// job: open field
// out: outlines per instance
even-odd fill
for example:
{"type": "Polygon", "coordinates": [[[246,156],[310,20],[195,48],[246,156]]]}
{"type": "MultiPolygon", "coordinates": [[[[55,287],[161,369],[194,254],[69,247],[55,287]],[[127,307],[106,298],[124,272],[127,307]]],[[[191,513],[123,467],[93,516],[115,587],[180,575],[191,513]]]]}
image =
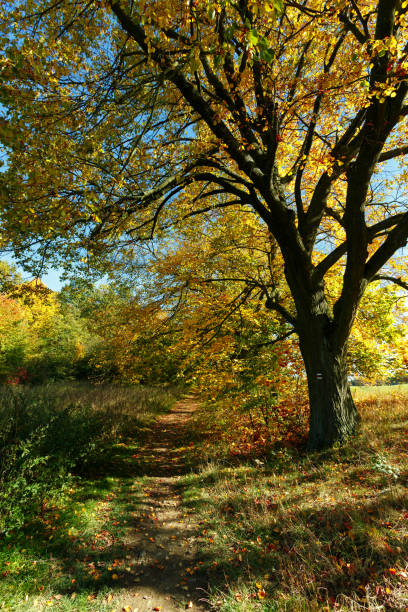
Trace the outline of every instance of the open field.
{"type": "Polygon", "coordinates": [[[361,400],[371,398],[383,398],[397,395],[401,395],[408,396],[408,384],[400,384],[398,385],[378,385],[356,386],[352,388],[353,397],[357,400],[361,400]]]}

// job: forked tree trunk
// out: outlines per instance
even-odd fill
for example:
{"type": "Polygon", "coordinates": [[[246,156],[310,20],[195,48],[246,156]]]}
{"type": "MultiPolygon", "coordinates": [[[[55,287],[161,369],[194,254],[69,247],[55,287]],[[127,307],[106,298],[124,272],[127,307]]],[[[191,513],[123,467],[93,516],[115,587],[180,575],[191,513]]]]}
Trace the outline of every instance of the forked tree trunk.
{"type": "Polygon", "coordinates": [[[352,398],[347,375],[347,366],[346,359],[347,347],[334,348],[329,333],[322,328],[321,322],[316,320],[303,330],[299,329],[300,346],[306,369],[308,385],[310,406],[310,425],[308,443],[309,449],[314,450],[330,447],[337,443],[342,443],[354,432],[359,419],[359,414],[352,398]]]}

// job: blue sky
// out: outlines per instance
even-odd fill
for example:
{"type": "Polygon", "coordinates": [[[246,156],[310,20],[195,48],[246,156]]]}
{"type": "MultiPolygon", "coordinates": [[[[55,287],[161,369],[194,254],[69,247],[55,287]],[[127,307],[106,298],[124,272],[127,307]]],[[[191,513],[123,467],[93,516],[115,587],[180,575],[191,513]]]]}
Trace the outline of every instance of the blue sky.
{"type": "MultiPolygon", "coordinates": [[[[48,288],[54,291],[58,291],[62,288],[63,284],[59,278],[62,273],[62,270],[53,269],[46,274],[42,276],[41,280],[48,288]]],[[[13,258],[10,254],[0,254],[0,260],[8,262],[15,265],[21,274],[24,281],[32,280],[32,276],[25,272],[18,266],[13,258]]]]}

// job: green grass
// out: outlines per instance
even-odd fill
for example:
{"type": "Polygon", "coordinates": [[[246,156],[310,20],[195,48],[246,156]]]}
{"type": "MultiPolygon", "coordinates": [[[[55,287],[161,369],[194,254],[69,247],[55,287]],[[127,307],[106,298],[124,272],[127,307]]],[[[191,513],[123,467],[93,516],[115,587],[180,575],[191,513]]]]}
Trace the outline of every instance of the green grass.
{"type": "Polygon", "coordinates": [[[55,607],[59,610],[79,610],[112,609],[109,595],[117,594],[125,588],[127,568],[126,550],[121,541],[122,530],[131,519],[131,514],[137,507],[138,496],[142,489],[142,479],[130,483],[115,477],[107,477],[98,482],[81,483],[71,490],[62,503],[49,505],[40,516],[17,535],[4,540],[0,552],[0,571],[3,575],[0,587],[0,605],[3,610],[28,611],[39,608],[55,607]]]}
{"type": "MultiPolygon", "coordinates": [[[[398,396],[391,398],[360,401],[363,423],[362,432],[344,448],[306,455],[299,447],[280,443],[246,461],[220,449],[227,442],[220,436],[212,443],[208,436],[205,450],[208,460],[201,470],[184,477],[181,484],[185,506],[196,511],[201,552],[210,580],[211,602],[222,612],[257,610],[267,611],[382,610],[406,611],[408,607],[408,401],[398,396]]],[[[211,417],[206,406],[207,424],[211,417]]]]}
{"type": "MultiPolygon", "coordinates": [[[[358,400],[364,423],[358,436],[342,448],[307,455],[296,441],[302,437],[285,437],[289,431],[283,415],[296,422],[296,413],[281,411],[266,444],[259,444],[258,432],[252,432],[242,416],[227,409],[223,415],[206,405],[196,416],[190,438],[194,443],[189,452],[191,471],[178,481],[186,512],[193,514],[202,563],[191,571],[204,571],[209,580],[209,601],[221,612],[244,612],[251,610],[284,612],[313,611],[407,611],[408,605],[408,401],[402,394],[358,400]]],[[[144,511],[148,464],[142,470],[138,449],[156,417],[170,408],[173,395],[155,390],[109,387],[97,389],[72,385],[32,391],[25,405],[42,407],[43,417],[53,405],[55,410],[73,402],[72,420],[64,421],[76,431],[83,414],[102,416],[109,424],[90,460],[74,465],[72,476],[59,491],[50,492],[22,526],[3,536],[0,545],[0,609],[22,612],[48,608],[65,611],[117,610],[131,580],[133,559],[123,537],[135,514],[144,511]]],[[[302,411],[299,428],[304,427],[304,415],[302,411]]],[[[55,452],[62,448],[55,443],[55,452]]]]}
{"type": "MultiPolygon", "coordinates": [[[[11,430],[14,439],[23,440],[43,426],[43,420],[53,415],[67,414],[63,421],[64,429],[51,431],[61,440],[44,439],[54,446],[49,465],[57,458],[62,466],[66,442],[84,430],[92,435],[91,445],[85,447],[91,454],[83,459],[79,448],[74,456],[78,461],[68,461],[70,472],[62,470],[63,477],[55,483],[48,471],[25,470],[28,487],[36,487],[41,476],[44,485],[41,498],[26,499],[27,506],[22,505],[17,518],[4,502],[3,509],[10,510],[9,516],[3,517],[3,524],[16,523],[13,530],[9,526],[0,539],[0,609],[18,611],[54,608],[62,611],[112,610],[112,597],[126,591],[127,575],[131,570],[122,536],[133,515],[143,504],[144,476],[134,477],[138,473],[137,450],[157,416],[170,410],[175,398],[175,394],[167,390],[118,386],[94,387],[74,383],[53,385],[45,388],[13,390],[14,404],[7,389],[1,399],[3,433],[8,431],[6,425],[7,407],[14,424],[11,430]],[[88,427],[89,423],[96,425],[98,429],[88,427]],[[48,495],[46,479],[49,475],[48,495]]],[[[12,484],[4,481],[2,491],[14,495],[13,503],[19,504],[19,491],[12,490],[12,484]]],[[[15,470],[24,463],[21,453],[17,454],[15,470]]],[[[7,463],[6,448],[2,449],[3,463],[7,463]]],[[[41,444],[36,450],[44,452],[41,444]]]]}

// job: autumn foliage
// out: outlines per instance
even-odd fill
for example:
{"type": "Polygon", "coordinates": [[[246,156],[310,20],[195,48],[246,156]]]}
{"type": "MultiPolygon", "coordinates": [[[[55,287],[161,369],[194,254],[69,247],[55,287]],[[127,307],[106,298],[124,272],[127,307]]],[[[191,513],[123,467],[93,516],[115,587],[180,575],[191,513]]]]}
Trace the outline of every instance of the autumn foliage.
{"type": "MultiPolygon", "coordinates": [[[[38,269],[45,261],[64,266],[68,273],[123,275],[144,286],[152,280],[141,272],[155,262],[156,297],[166,314],[187,299],[204,319],[199,338],[219,332],[219,348],[230,343],[231,333],[223,317],[243,313],[245,301],[258,300],[261,319],[269,314],[265,343],[292,332],[297,335],[306,374],[310,409],[310,448],[322,448],[348,439],[359,419],[350,391],[348,354],[353,354],[356,368],[361,368],[363,351],[369,351],[369,336],[351,337],[366,291],[389,284],[406,291],[406,263],[399,254],[408,237],[406,204],[407,104],[407,5],[399,0],[311,1],[304,4],[290,0],[226,2],[121,2],[114,0],[99,2],[14,0],[2,3],[1,101],[6,110],[0,128],[8,164],[2,176],[2,239],[30,269],[38,269]],[[204,283],[222,283],[218,289],[203,291],[204,283]],[[179,283],[171,282],[174,269],[179,283]]],[[[258,339],[257,330],[250,347],[245,339],[238,351],[252,350],[258,339]]],[[[190,329],[197,328],[192,311],[190,329]]]]}

